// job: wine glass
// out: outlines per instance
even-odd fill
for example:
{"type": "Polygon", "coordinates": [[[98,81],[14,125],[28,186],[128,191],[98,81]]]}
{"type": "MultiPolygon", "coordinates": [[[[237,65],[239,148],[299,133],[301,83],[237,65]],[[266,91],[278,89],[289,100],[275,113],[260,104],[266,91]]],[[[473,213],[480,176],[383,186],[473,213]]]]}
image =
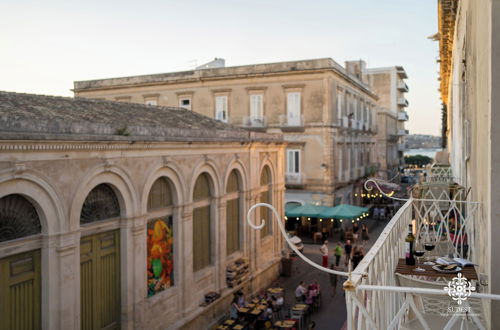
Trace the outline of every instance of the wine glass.
{"type": "MultiPolygon", "coordinates": [[[[430,252],[430,251],[434,250],[435,246],[435,242],[434,242],[430,240],[423,244],[425,250],[430,252]]],[[[431,266],[436,264],[430,260],[429,255],[426,262],[424,262],[425,265],[429,265],[431,266]]]]}
{"type": "Polygon", "coordinates": [[[415,249],[413,252],[414,256],[418,258],[416,258],[416,263],[417,267],[413,269],[414,271],[419,272],[424,272],[425,270],[424,268],[420,267],[420,257],[424,256],[425,250],[422,249],[422,245],[420,244],[416,244],[415,249]]]}

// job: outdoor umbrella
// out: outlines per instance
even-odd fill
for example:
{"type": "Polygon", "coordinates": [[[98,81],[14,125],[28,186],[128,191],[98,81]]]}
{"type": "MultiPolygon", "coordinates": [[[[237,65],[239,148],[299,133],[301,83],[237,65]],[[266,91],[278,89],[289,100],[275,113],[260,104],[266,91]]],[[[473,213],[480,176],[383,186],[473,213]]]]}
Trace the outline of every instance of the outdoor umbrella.
{"type": "Polygon", "coordinates": [[[332,208],[328,208],[319,214],[318,216],[322,218],[345,219],[350,219],[357,218],[364,214],[364,213],[368,213],[368,209],[366,208],[356,206],[347,204],[341,204],[332,208]]]}
{"type": "Polygon", "coordinates": [[[286,216],[289,217],[302,217],[300,216],[309,217],[318,217],[321,212],[324,211],[327,207],[323,206],[319,206],[310,204],[306,204],[306,205],[299,206],[286,211],[286,216]]]}

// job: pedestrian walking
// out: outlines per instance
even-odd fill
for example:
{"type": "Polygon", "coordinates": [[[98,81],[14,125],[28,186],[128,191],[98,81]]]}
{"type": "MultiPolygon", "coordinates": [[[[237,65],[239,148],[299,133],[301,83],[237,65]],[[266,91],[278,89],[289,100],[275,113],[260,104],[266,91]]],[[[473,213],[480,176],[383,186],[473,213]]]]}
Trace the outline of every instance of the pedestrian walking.
{"type": "Polygon", "coordinates": [[[362,224],[361,234],[362,238],[362,243],[364,246],[366,242],[367,243],[369,239],[368,230],[366,224],[362,224]]]}
{"type": "Polygon", "coordinates": [[[362,259],[364,257],[362,248],[355,246],[353,250],[352,259],[353,270],[355,269],[362,259]]]}
{"type": "Polygon", "coordinates": [[[385,220],[386,215],[385,212],[386,211],[385,208],[381,207],[383,208],[380,208],[380,218],[384,220],[385,220]]]}
{"type": "MultiPolygon", "coordinates": [[[[329,274],[330,276],[330,281],[332,288],[332,296],[333,298],[336,294],[336,290],[338,279],[338,278],[336,274],[329,274]]],[[[331,264],[330,269],[335,270],[336,270],[336,266],[333,264],[331,264]]]]}
{"type": "Polygon", "coordinates": [[[335,266],[339,267],[340,260],[343,253],[343,249],[340,243],[341,242],[337,242],[334,252],[335,256],[335,266]]]}
{"type": "Polygon", "coordinates": [[[359,225],[356,221],[352,226],[353,236],[353,242],[356,243],[357,243],[359,236],[359,225]]]}
{"type": "Polygon", "coordinates": [[[321,246],[320,251],[322,255],[322,266],[324,267],[328,267],[328,242],[329,241],[325,240],[323,245],[321,246]]]}
{"type": "Polygon", "coordinates": [[[347,268],[350,259],[351,257],[352,247],[350,239],[349,241],[348,239],[344,247],[345,257],[345,265],[347,268]]]}

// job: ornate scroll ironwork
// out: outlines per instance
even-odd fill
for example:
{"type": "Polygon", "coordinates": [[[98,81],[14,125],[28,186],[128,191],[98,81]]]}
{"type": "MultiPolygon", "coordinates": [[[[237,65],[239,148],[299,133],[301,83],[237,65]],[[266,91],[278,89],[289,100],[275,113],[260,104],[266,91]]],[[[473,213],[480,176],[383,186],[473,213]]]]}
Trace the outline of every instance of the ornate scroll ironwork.
{"type": "Polygon", "coordinates": [[[11,194],[0,199],[0,242],[11,240],[23,237],[37,234],[41,232],[41,226],[38,214],[34,206],[27,199],[20,195],[16,194],[11,194]]]}
{"type": "Polygon", "coordinates": [[[106,184],[100,184],[93,189],[88,195],[83,205],[80,218],[80,224],[87,224],[92,222],[106,220],[106,219],[115,218],[120,216],[120,207],[116,195],[110,186],[106,184]]]}

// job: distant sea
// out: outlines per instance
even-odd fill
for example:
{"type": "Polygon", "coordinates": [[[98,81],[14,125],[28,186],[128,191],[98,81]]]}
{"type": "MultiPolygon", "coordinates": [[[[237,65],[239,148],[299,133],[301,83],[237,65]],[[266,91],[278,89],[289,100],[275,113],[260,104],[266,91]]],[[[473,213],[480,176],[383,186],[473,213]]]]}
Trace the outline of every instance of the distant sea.
{"type": "Polygon", "coordinates": [[[421,148],[417,149],[409,149],[404,152],[404,155],[407,156],[418,155],[418,154],[430,157],[430,158],[434,158],[437,151],[441,151],[443,149],[441,148],[421,148]]]}

